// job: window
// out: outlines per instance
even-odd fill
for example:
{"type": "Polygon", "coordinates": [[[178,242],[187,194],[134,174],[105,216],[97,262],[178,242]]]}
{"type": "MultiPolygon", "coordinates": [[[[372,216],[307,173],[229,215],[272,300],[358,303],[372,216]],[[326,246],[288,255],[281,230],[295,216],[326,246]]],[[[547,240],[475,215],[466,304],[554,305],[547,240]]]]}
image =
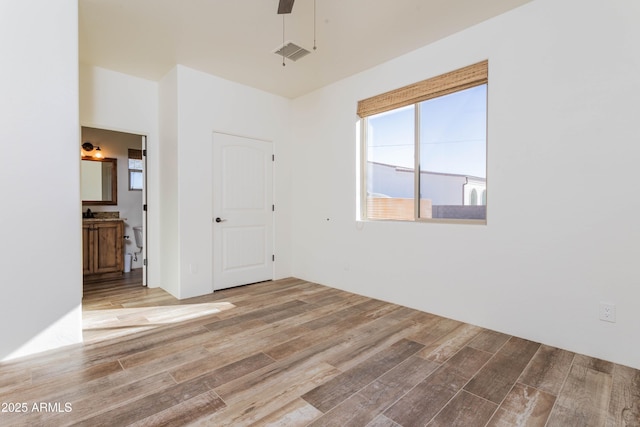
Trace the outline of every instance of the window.
{"type": "Polygon", "coordinates": [[[410,220],[441,220],[486,221],[486,140],[488,62],[480,63],[359,102],[358,113],[362,119],[362,171],[363,175],[362,214],[363,219],[410,220]]]}
{"type": "Polygon", "coordinates": [[[129,149],[128,152],[129,185],[129,190],[142,190],[143,186],[143,167],[142,150],[134,149],[129,149]]]}
{"type": "Polygon", "coordinates": [[[477,196],[477,192],[476,189],[472,189],[470,199],[469,205],[470,205],[474,206],[478,204],[477,196]]]}

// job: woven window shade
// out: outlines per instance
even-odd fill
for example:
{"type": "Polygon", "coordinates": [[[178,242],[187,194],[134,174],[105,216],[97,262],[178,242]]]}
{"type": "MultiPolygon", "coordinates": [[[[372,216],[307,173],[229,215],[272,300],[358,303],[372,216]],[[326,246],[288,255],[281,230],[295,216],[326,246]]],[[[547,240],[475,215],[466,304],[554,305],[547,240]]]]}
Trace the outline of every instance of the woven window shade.
{"type": "Polygon", "coordinates": [[[128,158],[131,159],[142,159],[142,150],[134,149],[128,149],[128,158]]]}
{"type": "Polygon", "coordinates": [[[488,61],[481,62],[416,83],[359,101],[357,114],[362,118],[399,108],[483,84],[488,83],[488,61]]]}

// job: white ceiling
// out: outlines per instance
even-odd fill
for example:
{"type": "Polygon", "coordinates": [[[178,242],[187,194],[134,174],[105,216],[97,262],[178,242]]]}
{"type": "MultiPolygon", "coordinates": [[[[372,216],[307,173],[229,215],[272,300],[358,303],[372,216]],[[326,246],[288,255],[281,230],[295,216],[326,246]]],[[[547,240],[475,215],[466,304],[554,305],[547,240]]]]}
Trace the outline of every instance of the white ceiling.
{"type": "MultiPolygon", "coordinates": [[[[526,3],[530,0],[316,0],[316,18],[317,50],[295,62],[288,61],[284,68],[281,59],[273,53],[283,42],[282,16],[276,13],[278,0],[79,0],[80,62],[89,64],[156,81],[160,80],[176,63],[286,97],[294,98],[408,52],[526,3]]],[[[314,0],[296,0],[292,14],[285,16],[285,38],[312,51],[314,31],[314,0]]]]}

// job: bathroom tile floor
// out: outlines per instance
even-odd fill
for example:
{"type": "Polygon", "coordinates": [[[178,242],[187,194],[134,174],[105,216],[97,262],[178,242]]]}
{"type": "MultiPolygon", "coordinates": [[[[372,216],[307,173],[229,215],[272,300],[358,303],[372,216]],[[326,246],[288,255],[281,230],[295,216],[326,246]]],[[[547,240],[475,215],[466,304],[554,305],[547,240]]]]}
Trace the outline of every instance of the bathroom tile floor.
{"type": "Polygon", "coordinates": [[[6,411],[0,412],[0,425],[54,425],[119,426],[123,425],[280,426],[636,426],[640,425],[640,371],[430,314],[292,278],[225,290],[206,296],[180,301],[160,289],[140,287],[140,272],[135,270],[119,280],[85,286],[83,305],[85,344],[0,364],[0,401],[6,411]]]}

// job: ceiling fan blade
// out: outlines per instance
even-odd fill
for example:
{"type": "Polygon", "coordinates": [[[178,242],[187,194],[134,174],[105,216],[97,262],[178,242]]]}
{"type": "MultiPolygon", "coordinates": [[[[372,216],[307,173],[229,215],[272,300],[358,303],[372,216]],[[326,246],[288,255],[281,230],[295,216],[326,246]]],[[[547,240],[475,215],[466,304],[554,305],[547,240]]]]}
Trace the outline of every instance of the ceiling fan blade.
{"type": "Polygon", "coordinates": [[[278,10],[277,14],[288,14],[292,12],[292,11],[294,0],[279,0],[278,10]]]}

